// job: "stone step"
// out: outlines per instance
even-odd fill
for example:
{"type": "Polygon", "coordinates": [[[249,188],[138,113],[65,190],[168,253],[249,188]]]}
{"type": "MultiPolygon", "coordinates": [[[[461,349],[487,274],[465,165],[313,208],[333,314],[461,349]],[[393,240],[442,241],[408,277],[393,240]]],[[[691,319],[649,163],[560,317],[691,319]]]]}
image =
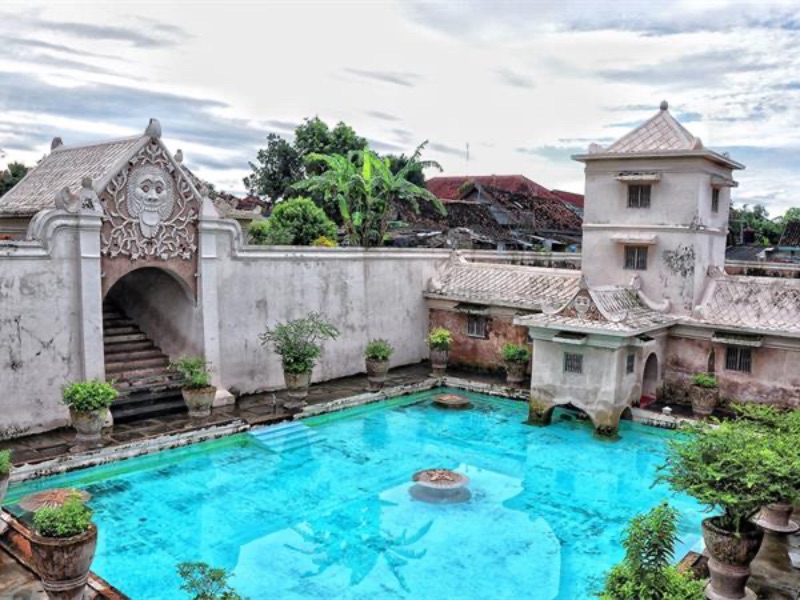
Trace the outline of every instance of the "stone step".
{"type": "Polygon", "coordinates": [[[105,352],[106,358],[118,354],[124,354],[129,352],[148,351],[156,351],[161,352],[150,339],[145,339],[147,340],[122,343],[124,342],[110,344],[105,346],[105,352]]]}
{"type": "Polygon", "coordinates": [[[135,322],[127,318],[123,318],[103,319],[104,332],[110,328],[123,326],[136,326],[135,322]]]}
{"type": "Polygon", "coordinates": [[[143,420],[173,414],[178,414],[187,412],[186,405],[181,398],[174,398],[160,401],[156,403],[142,404],[130,404],[115,410],[112,404],[112,413],[115,423],[122,423],[143,420]]]}
{"type": "Polygon", "coordinates": [[[120,396],[125,395],[143,392],[157,392],[169,389],[180,389],[181,385],[179,377],[162,376],[158,378],[151,377],[132,380],[121,380],[115,381],[114,386],[119,392],[120,396]]]}
{"type": "Polygon", "coordinates": [[[125,319],[127,317],[120,312],[116,311],[108,311],[104,310],[103,315],[103,320],[125,319]]]}
{"type": "Polygon", "coordinates": [[[148,348],[134,349],[126,351],[106,352],[106,371],[111,365],[124,364],[128,364],[129,362],[159,358],[163,358],[168,363],[169,359],[161,350],[154,346],[148,348]]]}
{"type": "Polygon", "coordinates": [[[111,407],[116,408],[129,407],[135,405],[143,405],[152,404],[167,400],[170,401],[176,398],[182,399],[180,387],[175,387],[154,391],[147,390],[134,393],[120,394],[111,407]]]}
{"type": "Polygon", "coordinates": [[[136,325],[121,326],[117,326],[109,327],[104,325],[104,337],[115,337],[120,335],[124,335],[136,333],[142,333],[140,329],[136,325]]]}
{"type": "Polygon", "coordinates": [[[131,367],[108,373],[107,376],[119,382],[140,382],[146,380],[153,380],[156,382],[159,380],[165,380],[171,376],[172,372],[168,371],[165,365],[155,365],[157,366],[131,367]]]}
{"type": "Polygon", "coordinates": [[[106,362],[106,374],[120,374],[124,372],[130,372],[157,367],[165,371],[169,364],[169,359],[164,355],[155,351],[151,351],[155,355],[146,357],[131,357],[130,354],[124,354],[116,355],[115,360],[106,362]]]}
{"type": "Polygon", "coordinates": [[[104,345],[108,345],[121,343],[125,342],[142,341],[149,340],[144,333],[134,333],[136,334],[131,334],[108,336],[104,336],[104,345]]]}

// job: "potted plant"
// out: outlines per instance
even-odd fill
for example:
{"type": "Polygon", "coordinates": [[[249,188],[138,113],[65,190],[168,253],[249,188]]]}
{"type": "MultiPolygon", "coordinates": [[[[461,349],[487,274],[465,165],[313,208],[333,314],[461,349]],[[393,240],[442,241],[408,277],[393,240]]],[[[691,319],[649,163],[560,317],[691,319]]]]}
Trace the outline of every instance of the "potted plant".
{"type": "Polygon", "coordinates": [[[328,339],[335,340],[339,335],[338,329],[317,312],[312,312],[305,317],[277,324],[274,328],[267,328],[260,338],[263,345],[271,344],[277,354],[281,357],[285,382],[290,400],[302,405],[307,397],[313,368],[322,351],[321,340],[328,339]]]}
{"type": "Polygon", "coordinates": [[[449,351],[452,345],[452,336],[450,331],[442,327],[435,327],[428,335],[427,342],[430,349],[430,357],[434,376],[441,377],[445,374],[449,357],[449,351]]]}
{"type": "Polygon", "coordinates": [[[190,418],[205,418],[210,416],[213,402],[216,394],[216,387],[210,384],[211,376],[206,362],[202,356],[182,356],[171,364],[171,368],[179,373],[181,377],[181,393],[188,410],[190,418]]]}
{"type": "Polygon", "coordinates": [[[62,400],[69,408],[72,425],[76,432],[76,439],[78,444],[91,447],[100,444],[102,429],[108,415],[108,409],[118,395],[117,390],[109,383],[98,380],[76,382],[64,387],[62,400]]]}
{"type": "Polygon", "coordinates": [[[0,453],[0,506],[1,506],[7,492],[11,468],[11,452],[8,450],[2,450],[0,453]]]}
{"type": "MultiPolygon", "coordinates": [[[[783,456],[771,437],[758,427],[742,421],[723,421],[714,425],[700,424],[689,428],[689,433],[668,442],[668,461],[660,478],[668,482],[674,490],[686,493],[719,514],[704,519],[702,526],[706,548],[710,556],[709,565],[711,580],[706,590],[706,597],[716,600],[740,600],[747,597],[745,585],[750,574],[749,566],[761,546],[764,532],[749,520],[761,507],[785,497],[789,491],[775,486],[775,476],[785,470],[787,457],[783,456]]],[[[794,454],[788,457],[796,471],[800,466],[794,454]]]]}
{"type": "Polygon", "coordinates": [[[33,515],[33,527],[30,540],[33,563],[45,590],[51,598],[77,600],[83,598],[90,569],[94,557],[97,541],[97,527],[91,522],[92,513],[83,503],[78,493],[72,495],[60,506],[49,506],[41,508],[33,515]]]}
{"type": "Polygon", "coordinates": [[[375,339],[368,342],[364,351],[370,391],[380,391],[384,386],[389,366],[389,359],[394,350],[393,346],[387,341],[382,339],[375,339]]]}
{"type": "Polygon", "coordinates": [[[691,400],[693,415],[699,418],[707,418],[711,415],[719,400],[719,395],[718,384],[715,376],[707,373],[696,373],[692,379],[692,387],[690,396],[691,400]]]}
{"type": "Polygon", "coordinates": [[[523,382],[526,374],[527,366],[531,359],[531,351],[525,346],[508,343],[503,346],[502,353],[506,367],[507,383],[512,384],[517,384],[523,382]]]}

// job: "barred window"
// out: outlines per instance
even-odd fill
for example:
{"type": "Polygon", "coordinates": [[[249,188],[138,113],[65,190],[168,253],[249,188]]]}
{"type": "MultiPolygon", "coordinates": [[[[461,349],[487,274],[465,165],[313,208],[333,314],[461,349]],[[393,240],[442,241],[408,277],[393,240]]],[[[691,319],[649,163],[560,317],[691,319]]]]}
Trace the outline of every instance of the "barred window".
{"type": "Polygon", "coordinates": [[[564,353],[564,372],[582,374],[583,359],[583,355],[574,353],[564,353]]]}
{"type": "Polygon", "coordinates": [[[628,208],[650,208],[651,187],[650,185],[630,185],[628,188],[628,208]]]}
{"type": "Polygon", "coordinates": [[[750,348],[734,346],[728,346],[726,349],[726,355],[725,368],[728,370],[744,372],[751,372],[752,362],[752,349],[750,348]]]}
{"type": "Polygon", "coordinates": [[[626,361],[626,373],[629,374],[633,373],[635,369],[635,353],[628,353],[626,361]]]}
{"type": "Polygon", "coordinates": [[[467,329],[467,334],[469,337],[482,338],[487,338],[487,321],[486,317],[473,315],[468,316],[467,329]]]}
{"type": "Polygon", "coordinates": [[[718,188],[712,188],[711,205],[711,209],[713,213],[718,213],[719,209],[720,189],[718,188]]]}
{"type": "Polygon", "coordinates": [[[648,250],[647,246],[625,246],[625,263],[624,268],[631,270],[647,270],[647,256],[648,250]]]}

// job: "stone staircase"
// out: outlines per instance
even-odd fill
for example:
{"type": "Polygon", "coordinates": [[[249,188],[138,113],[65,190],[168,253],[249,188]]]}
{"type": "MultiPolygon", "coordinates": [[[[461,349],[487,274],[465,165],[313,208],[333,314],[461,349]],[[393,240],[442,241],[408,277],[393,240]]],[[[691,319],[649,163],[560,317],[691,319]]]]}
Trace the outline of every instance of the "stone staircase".
{"type": "Polygon", "coordinates": [[[321,442],[323,438],[312,428],[298,421],[291,421],[254,430],[249,433],[265,446],[274,452],[280,454],[310,447],[321,442]]]}
{"type": "Polygon", "coordinates": [[[103,309],[105,366],[106,379],[114,384],[120,395],[110,408],[115,422],[121,423],[146,419],[164,415],[185,412],[186,408],[180,392],[179,376],[169,370],[169,357],[163,353],[145,333],[114,304],[106,302],[103,309]]]}

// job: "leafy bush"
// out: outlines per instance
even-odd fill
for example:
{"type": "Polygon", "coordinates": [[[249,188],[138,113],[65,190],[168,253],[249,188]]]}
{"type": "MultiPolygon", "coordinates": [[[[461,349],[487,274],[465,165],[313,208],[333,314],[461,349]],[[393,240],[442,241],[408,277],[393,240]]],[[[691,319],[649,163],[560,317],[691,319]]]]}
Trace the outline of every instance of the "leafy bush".
{"type": "Polygon", "coordinates": [[[182,387],[192,389],[200,389],[210,387],[211,376],[208,370],[208,366],[203,357],[197,356],[181,356],[178,360],[172,363],[170,367],[181,375],[182,387]]]}
{"type": "Polygon", "coordinates": [[[328,339],[336,339],[339,335],[338,329],[323,318],[319,312],[311,312],[306,317],[278,324],[273,328],[267,328],[265,332],[259,336],[263,345],[272,344],[277,354],[281,356],[284,370],[290,373],[302,373],[312,370],[322,350],[321,340],[328,339]]]}
{"type": "Polygon", "coordinates": [[[336,238],[337,228],[334,222],[327,217],[323,209],[318,206],[309,198],[298,197],[280,202],[276,205],[268,219],[251,224],[249,231],[252,241],[257,244],[270,245],[297,245],[308,246],[320,238],[336,238]]]}
{"type": "Polygon", "coordinates": [[[312,246],[319,247],[334,247],[338,246],[337,241],[326,236],[320,236],[312,242],[312,246]]]}
{"type": "Polygon", "coordinates": [[[718,386],[718,384],[715,376],[707,373],[696,373],[692,378],[692,383],[697,386],[708,389],[716,389],[718,386]]]}
{"type": "Polygon", "coordinates": [[[92,511],[84,505],[80,494],[74,493],[61,506],[51,507],[45,506],[36,511],[33,518],[34,528],[41,536],[55,538],[69,538],[82,534],[90,529],[91,523],[92,511]]]}
{"type": "Polygon", "coordinates": [[[10,450],[2,450],[0,453],[0,477],[4,477],[10,474],[11,467],[11,454],[10,450]]]}
{"type": "Polygon", "coordinates": [[[691,580],[688,576],[678,573],[672,564],[674,557],[674,548],[677,538],[677,511],[665,502],[646,513],[638,515],[632,519],[626,529],[622,543],[626,553],[623,561],[611,569],[606,578],[604,591],[598,596],[604,600],[695,600],[702,597],[703,582],[691,580]]]}
{"type": "Polygon", "coordinates": [[[103,409],[108,408],[118,396],[117,390],[109,383],[95,379],[90,381],[72,383],[65,387],[63,391],[62,399],[65,404],[77,412],[90,412],[103,409]]]}
{"type": "Polygon", "coordinates": [[[452,335],[448,329],[440,327],[435,327],[430,333],[427,340],[430,349],[435,350],[446,351],[450,349],[452,345],[452,335]]]}
{"type": "Polygon", "coordinates": [[[669,483],[674,490],[687,493],[709,508],[723,511],[717,525],[729,531],[738,532],[750,526],[748,518],[762,506],[795,496],[797,487],[787,485],[786,474],[797,473],[800,468],[797,445],[792,449],[787,436],[772,435],[756,424],[739,420],[687,426],[688,434],[668,441],[668,460],[658,478],[669,483]]]}
{"type": "Polygon", "coordinates": [[[185,562],[179,564],[177,568],[179,576],[184,580],[180,588],[190,594],[192,600],[244,600],[228,583],[230,573],[223,569],[213,568],[202,562],[185,562]]]}
{"type": "Polygon", "coordinates": [[[504,360],[513,363],[521,363],[525,364],[529,362],[531,358],[531,351],[525,346],[508,343],[503,346],[502,353],[504,360]]]}
{"type": "Polygon", "coordinates": [[[365,356],[367,359],[381,361],[388,361],[394,350],[393,346],[388,341],[381,339],[375,339],[370,341],[369,341],[365,349],[365,356]]]}

